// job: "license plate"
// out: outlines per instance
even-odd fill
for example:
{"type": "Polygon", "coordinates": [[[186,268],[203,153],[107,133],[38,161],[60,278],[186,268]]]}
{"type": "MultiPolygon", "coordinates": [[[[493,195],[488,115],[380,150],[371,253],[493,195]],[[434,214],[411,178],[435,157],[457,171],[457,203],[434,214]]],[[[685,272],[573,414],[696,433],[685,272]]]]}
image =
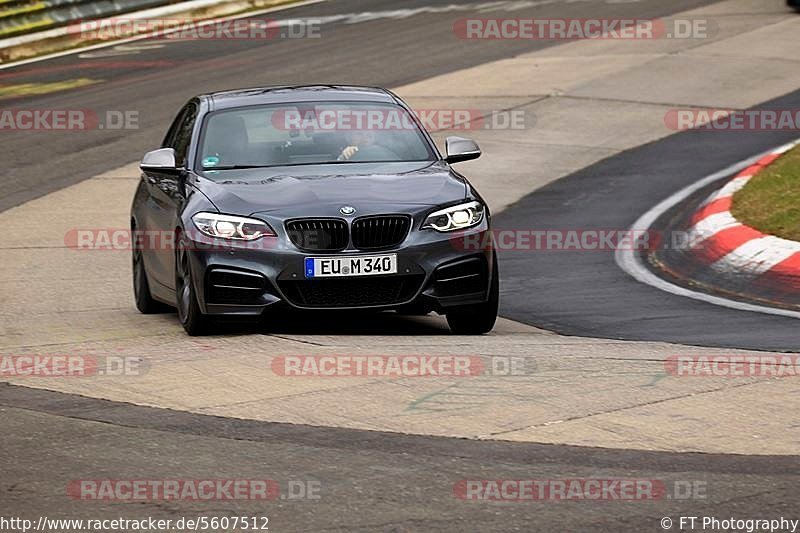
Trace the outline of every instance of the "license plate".
{"type": "Polygon", "coordinates": [[[336,277],[348,277],[393,274],[397,274],[397,255],[392,253],[387,255],[336,257],[314,258],[305,258],[305,278],[336,277]]]}

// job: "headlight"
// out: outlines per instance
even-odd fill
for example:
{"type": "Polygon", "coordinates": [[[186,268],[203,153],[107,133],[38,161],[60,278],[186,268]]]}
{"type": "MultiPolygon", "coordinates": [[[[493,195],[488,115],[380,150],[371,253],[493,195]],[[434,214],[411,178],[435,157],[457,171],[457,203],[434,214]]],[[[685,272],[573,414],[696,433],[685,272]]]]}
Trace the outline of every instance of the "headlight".
{"type": "Polygon", "coordinates": [[[197,228],[204,234],[210,237],[246,241],[253,241],[265,236],[274,236],[276,235],[269,225],[262,221],[257,219],[212,213],[203,212],[193,215],[192,220],[197,228]]]}
{"type": "Polygon", "coordinates": [[[439,210],[429,215],[423,224],[422,229],[431,228],[441,232],[445,232],[472,227],[483,221],[485,206],[476,200],[468,203],[458,205],[439,210]]]}

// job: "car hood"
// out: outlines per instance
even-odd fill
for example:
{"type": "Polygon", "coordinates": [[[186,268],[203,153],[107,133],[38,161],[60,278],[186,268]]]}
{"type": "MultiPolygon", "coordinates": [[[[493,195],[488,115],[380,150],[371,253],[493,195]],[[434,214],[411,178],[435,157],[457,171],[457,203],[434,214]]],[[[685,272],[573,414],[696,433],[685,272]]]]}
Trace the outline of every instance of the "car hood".
{"type": "Polygon", "coordinates": [[[468,190],[466,180],[443,162],[429,163],[347,164],[281,167],[209,172],[203,174],[207,179],[198,179],[198,186],[222,213],[248,215],[260,212],[295,216],[316,215],[344,205],[355,205],[362,214],[372,206],[385,209],[391,206],[422,206],[433,206],[466,198],[468,190]]]}

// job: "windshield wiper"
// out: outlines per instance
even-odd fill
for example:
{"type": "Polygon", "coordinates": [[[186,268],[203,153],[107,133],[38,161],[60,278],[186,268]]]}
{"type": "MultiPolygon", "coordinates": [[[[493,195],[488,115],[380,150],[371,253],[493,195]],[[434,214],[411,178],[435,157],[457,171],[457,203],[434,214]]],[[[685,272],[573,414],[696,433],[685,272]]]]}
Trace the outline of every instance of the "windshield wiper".
{"type": "Polygon", "coordinates": [[[432,162],[425,160],[416,160],[406,161],[402,160],[382,161],[354,161],[346,160],[340,161],[334,160],[332,161],[310,162],[286,163],[275,165],[232,165],[209,167],[203,167],[203,171],[220,170],[237,170],[244,169],[267,168],[293,167],[298,166],[314,166],[331,165],[354,164],[374,164],[397,163],[411,163],[432,162]]]}
{"type": "Polygon", "coordinates": [[[203,167],[203,171],[218,170],[236,170],[245,169],[264,168],[268,168],[273,165],[223,165],[225,166],[203,167]]]}

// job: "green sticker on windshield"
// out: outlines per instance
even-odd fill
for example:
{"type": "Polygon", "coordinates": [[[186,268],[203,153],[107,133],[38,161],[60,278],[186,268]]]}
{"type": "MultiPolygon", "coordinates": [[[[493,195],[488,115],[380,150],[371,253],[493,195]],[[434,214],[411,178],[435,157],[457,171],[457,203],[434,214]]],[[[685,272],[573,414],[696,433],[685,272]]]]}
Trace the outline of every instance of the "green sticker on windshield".
{"type": "Polygon", "coordinates": [[[203,159],[203,166],[206,167],[213,167],[219,164],[220,160],[220,158],[216,156],[209,156],[203,159]]]}

